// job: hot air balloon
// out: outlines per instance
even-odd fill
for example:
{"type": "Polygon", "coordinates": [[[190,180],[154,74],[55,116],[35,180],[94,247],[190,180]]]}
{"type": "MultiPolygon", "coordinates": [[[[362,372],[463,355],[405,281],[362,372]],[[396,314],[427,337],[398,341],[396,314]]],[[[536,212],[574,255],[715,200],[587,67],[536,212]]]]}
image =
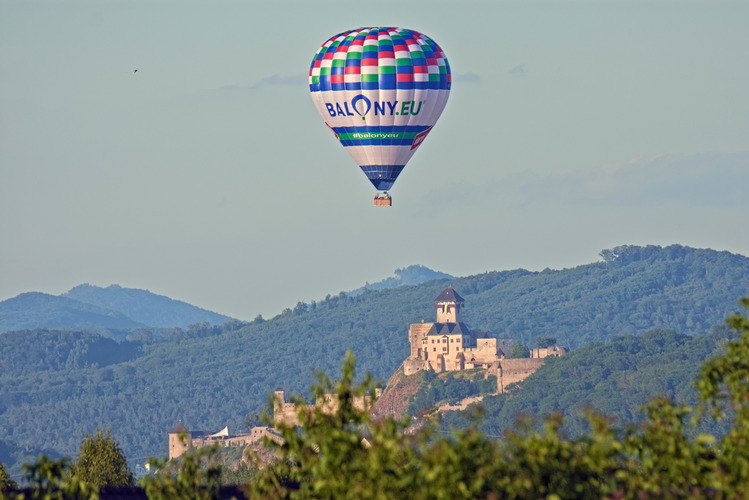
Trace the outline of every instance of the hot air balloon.
{"type": "Polygon", "coordinates": [[[328,39],[319,49],[313,58],[309,73],[309,83],[312,100],[324,121],[378,191],[374,201],[376,206],[392,206],[392,200],[388,192],[411,157],[431,130],[445,107],[451,86],[450,67],[442,49],[430,38],[413,30],[391,27],[368,27],[343,32],[328,39]]]}

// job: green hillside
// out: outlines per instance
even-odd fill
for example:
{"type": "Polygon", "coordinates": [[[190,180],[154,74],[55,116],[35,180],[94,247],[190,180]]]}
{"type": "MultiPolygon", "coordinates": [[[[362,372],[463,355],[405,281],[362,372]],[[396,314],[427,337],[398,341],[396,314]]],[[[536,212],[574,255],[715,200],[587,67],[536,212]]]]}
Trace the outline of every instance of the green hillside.
{"type": "MultiPolygon", "coordinates": [[[[357,369],[386,381],[408,354],[407,330],[410,323],[434,319],[433,299],[450,284],[466,299],[465,320],[469,326],[531,344],[539,336],[552,336],[572,347],[606,341],[624,334],[641,334],[653,328],[672,329],[680,334],[704,334],[737,309],[736,301],[749,290],[749,258],[727,253],[677,247],[621,247],[609,261],[558,271],[504,271],[348,296],[342,293],[311,304],[300,303],[269,321],[260,318],[245,326],[232,322],[222,327],[198,326],[185,332],[176,329],[165,335],[151,335],[143,328],[116,355],[99,336],[79,332],[31,331],[0,334],[0,352],[8,353],[0,368],[0,432],[8,449],[50,448],[64,454],[74,453],[84,433],[92,433],[97,426],[111,429],[132,461],[144,462],[147,457],[166,455],[166,432],[181,420],[188,429],[218,430],[227,425],[239,431],[245,414],[263,409],[269,392],[280,386],[291,392],[305,392],[310,385],[315,369],[337,374],[345,350],[352,349],[358,357],[357,369]]],[[[620,384],[618,399],[627,401],[626,391],[633,385],[620,384]]],[[[0,457],[0,461],[15,463],[14,457],[0,457]]],[[[568,386],[579,392],[587,387],[568,386]]],[[[572,354],[564,366],[576,359],[572,354]]]]}
{"type": "MultiPolygon", "coordinates": [[[[487,434],[500,436],[503,430],[513,426],[517,415],[540,416],[559,411],[567,418],[567,431],[577,436],[586,430],[581,417],[584,409],[590,407],[622,422],[638,422],[644,417],[638,410],[654,395],[664,395],[682,404],[695,405],[698,399],[694,384],[702,362],[718,354],[723,343],[734,335],[728,327],[716,327],[710,334],[690,337],[670,330],[654,330],[639,336],[628,335],[614,338],[607,342],[588,345],[559,358],[549,358],[541,368],[518,386],[514,386],[505,394],[485,397],[481,404],[485,411],[482,427],[487,434]]],[[[465,426],[465,416],[453,411],[444,417],[443,426],[465,426]]],[[[711,428],[709,432],[721,434],[722,429],[711,428]]],[[[425,399],[420,393],[414,399],[425,399]]]]}

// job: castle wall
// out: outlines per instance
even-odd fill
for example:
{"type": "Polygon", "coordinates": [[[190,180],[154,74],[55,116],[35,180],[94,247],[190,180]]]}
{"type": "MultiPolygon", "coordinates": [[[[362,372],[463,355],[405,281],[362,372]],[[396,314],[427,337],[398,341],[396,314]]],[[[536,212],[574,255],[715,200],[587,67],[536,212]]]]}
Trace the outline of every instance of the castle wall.
{"type": "Polygon", "coordinates": [[[411,324],[409,328],[409,339],[411,350],[410,358],[422,358],[422,342],[433,325],[435,323],[420,323],[418,324],[411,324]]]}
{"type": "Polygon", "coordinates": [[[198,448],[206,446],[218,445],[223,447],[238,446],[245,446],[261,440],[266,435],[271,435],[270,428],[268,427],[254,427],[250,433],[245,433],[223,437],[211,437],[205,436],[192,439],[191,443],[191,447],[198,448]]]}
{"type": "MultiPolygon", "coordinates": [[[[285,402],[285,396],[284,391],[275,391],[274,414],[274,425],[277,429],[280,426],[301,426],[299,419],[299,405],[285,402]]],[[[302,408],[309,413],[319,408],[325,414],[334,414],[338,409],[339,403],[337,394],[325,394],[317,399],[314,405],[303,405],[302,408]]],[[[372,404],[372,398],[367,395],[354,398],[353,407],[359,410],[368,411],[372,404]]],[[[375,389],[377,398],[381,393],[380,388],[375,389]]]]}
{"type": "Polygon", "coordinates": [[[466,361],[466,368],[484,367],[488,367],[497,360],[501,358],[501,352],[497,346],[497,339],[493,338],[476,339],[476,347],[469,348],[465,349],[464,354],[466,361]]]}
{"type": "Polygon", "coordinates": [[[250,433],[242,433],[234,435],[213,437],[203,432],[196,432],[194,438],[190,432],[187,432],[185,441],[181,440],[178,434],[174,433],[169,433],[169,460],[177,458],[185,453],[189,448],[198,448],[216,445],[223,447],[240,446],[245,446],[260,441],[266,436],[276,441],[282,438],[273,432],[271,427],[253,427],[250,433]]]}
{"type": "Polygon", "coordinates": [[[564,347],[558,346],[550,346],[547,348],[542,348],[532,349],[530,352],[530,358],[543,358],[555,356],[556,357],[561,356],[567,353],[568,349],[564,347]]]}
{"type": "Polygon", "coordinates": [[[403,364],[403,369],[406,376],[412,375],[418,372],[429,368],[428,363],[422,359],[413,357],[405,360],[403,364]]]}
{"type": "Polygon", "coordinates": [[[168,453],[169,459],[175,458],[180,456],[186,452],[189,448],[191,442],[191,438],[188,432],[186,435],[185,440],[180,439],[179,433],[173,432],[169,434],[169,448],[168,453]]]}
{"type": "Polygon", "coordinates": [[[520,358],[518,359],[501,359],[492,370],[489,372],[497,376],[497,393],[504,393],[506,388],[509,384],[519,382],[523,380],[534,373],[544,362],[544,358],[520,358]]]}
{"type": "Polygon", "coordinates": [[[274,408],[274,426],[277,428],[282,425],[289,426],[298,426],[300,425],[297,412],[297,405],[293,403],[287,403],[285,400],[285,395],[284,391],[275,391],[274,408]]]}

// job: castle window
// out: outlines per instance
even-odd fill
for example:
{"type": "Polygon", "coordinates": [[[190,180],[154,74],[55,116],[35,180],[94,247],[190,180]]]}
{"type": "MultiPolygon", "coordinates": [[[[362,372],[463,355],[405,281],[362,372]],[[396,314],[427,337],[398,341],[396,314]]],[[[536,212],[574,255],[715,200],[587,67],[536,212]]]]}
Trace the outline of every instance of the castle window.
{"type": "Polygon", "coordinates": [[[436,352],[436,346],[434,349],[433,347],[433,351],[436,352]]]}
{"type": "Polygon", "coordinates": [[[447,347],[443,347],[443,352],[446,352],[447,351],[447,347]]]}

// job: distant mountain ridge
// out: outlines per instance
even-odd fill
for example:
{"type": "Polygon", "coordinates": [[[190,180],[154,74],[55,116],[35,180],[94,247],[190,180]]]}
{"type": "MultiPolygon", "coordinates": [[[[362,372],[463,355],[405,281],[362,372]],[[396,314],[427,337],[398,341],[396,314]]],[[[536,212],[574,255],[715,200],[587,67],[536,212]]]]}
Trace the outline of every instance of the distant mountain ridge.
{"type": "MultiPolygon", "coordinates": [[[[28,292],[7,300],[0,302],[0,333],[19,330],[52,329],[128,330],[141,327],[154,328],[179,328],[186,329],[191,325],[201,324],[218,325],[234,320],[230,317],[142,289],[126,288],[116,284],[104,288],[88,284],[81,284],[58,296],[39,292],[28,292]]],[[[435,279],[453,278],[449,274],[438,272],[421,265],[413,265],[394,271],[394,276],[349,292],[350,295],[358,295],[367,290],[384,290],[406,285],[416,285],[435,279]]],[[[122,333],[114,338],[124,338],[126,333],[122,333]]]]}
{"type": "Polygon", "coordinates": [[[0,332],[44,328],[68,329],[97,327],[123,329],[146,326],[116,311],[62,296],[58,296],[37,292],[27,292],[0,303],[0,332]]]}
{"type": "Polygon", "coordinates": [[[222,324],[234,318],[220,314],[177,300],[142,289],[125,288],[115,284],[104,288],[99,287],[88,284],[82,284],[61,295],[79,301],[118,311],[138,322],[152,327],[163,328],[175,327],[186,328],[192,324],[206,322],[212,325],[222,324]]]}
{"type": "Polygon", "coordinates": [[[114,329],[125,330],[142,327],[158,328],[187,327],[194,324],[205,323],[212,325],[222,324],[232,320],[232,318],[144,290],[127,288],[114,285],[104,288],[84,283],[59,296],[36,292],[27,292],[10,299],[0,302],[0,333],[19,330],[48,329],[114,329]]]}
{"type": "Polygon", "coordinates": [[[351,291],[348,295],[357,295],[367,290],[379,290],[390,289],[406,285],[418,285],[436,279],[451,279],[455,276],[433,270],[423,265],[412,265],[401,269],[396,269],[393,276],[371,284],[367,282],[364,286],[351,291]]]}

